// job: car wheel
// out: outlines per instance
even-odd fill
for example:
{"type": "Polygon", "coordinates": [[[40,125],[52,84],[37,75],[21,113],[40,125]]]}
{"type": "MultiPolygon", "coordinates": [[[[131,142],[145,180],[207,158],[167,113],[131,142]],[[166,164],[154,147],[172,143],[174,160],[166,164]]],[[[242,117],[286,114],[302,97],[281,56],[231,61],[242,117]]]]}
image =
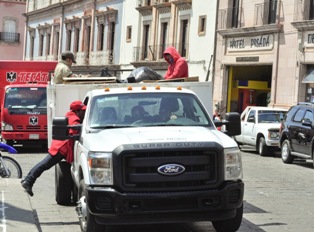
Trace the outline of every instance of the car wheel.
{"type": "Polygon", "coordinates": [[[78,192],[79,200],[77,203],[77,210],[79,214],[79,222],[81,229],[82,232],[97,232],[106,231],[106,226],[97,224],[95,216],[90,213],[85,191],[86,191],[85,186],[84,180],[81,180],[78,192]]]}
{"type": "Polygon", "coordinates": [[[69,163],[65,162],[61,162],[55,165],[55,199],[58,205],[69,205],[71,202],[71,196],[72,192],[73,182],[70,169],[71,165],[69,163]]]}
{"type": "Polygon", "coordinates": [[[260,137],[259,140],[257,150],[260,156],[266,156],[268,152],[268,148],[266,144],[265,139],[264,137],[260,137]]]}
{"type": "Polygon", "coordinates": [[[281,146],[281,157],[283,162],[289,164],[293,162],[294,158],[295,157],[291,155],[291,149],[289,140],[285,139],[281,146]]]}
{"type": "Polygon", "coordinates": [[[241,225],[243,214],[243,205],[242,203],[241,207],[236,210],[236,215],[235,217],[231,219],[218,221],[214,221],[212,222],[213,226],[217,232],[233,232],[238,230],[241,225]]]}

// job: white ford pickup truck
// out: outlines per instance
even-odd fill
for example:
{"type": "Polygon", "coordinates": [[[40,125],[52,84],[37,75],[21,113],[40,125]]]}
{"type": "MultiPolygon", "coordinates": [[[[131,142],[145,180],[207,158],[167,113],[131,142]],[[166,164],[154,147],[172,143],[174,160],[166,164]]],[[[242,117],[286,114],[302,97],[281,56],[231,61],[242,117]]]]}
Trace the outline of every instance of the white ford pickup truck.
{"type": "MultiPolygon", "coordinates": [[[[87,108],[83,123],[75,128],[80,129],[80,134],[75,136],[74,159],[70,169],[64,161],[56,167],[56,200],[58,204],[66,204],[72,201],[77,203],[77,210],[82,231],[105,231],[106,225],[194,221],[211,221],[217,231],[237,231],[242,222],[244,184],[242,180],[242,167],[241,154],[236,143],[230,136],[240,134],[240,115],[236,113],[227,113],[223,122],[226,128],[225,133],[217,130],[208,112],[198,96],[193,91],[180,87],[181,83],[172,85],[178,87],[165,87],[159,84],[139,85],[115,87],[110,85],[88,91],[84,99],[87,108]],[[134,114],[133,109],[140,109],[140,114],[134,114]]],[[[68,133],[67,118],[59,116],[52,120],[52,139],[69,139],[68,133]]],[[[58,92],[58,88],[66,88],[68,95],[73,92],[70,86],[61,86],[48,87],[49,96],[58,92]]],[[[50,105],[64,104],[60,101],[52,101],[50,105]]],[[[210,93],[210,88],[204,92],[210,93]]],[[[212,99],[209,94],[206,99],[212,99]]],[[[200,83],[194,83],[195,87],[200,83]]]]}
{"type": "Polygon", "coordinates": [[[287,111],[287,109],[280,108],[276,108],[253,106],[249,106],[241,113],[241,134],[234,137],[236,141],[239,145],[249,145],[255,147],[257,152],[262,156],[268,155],[270,151],[275,149],[279,149],[279,131],[280,123],[287,111]]]}

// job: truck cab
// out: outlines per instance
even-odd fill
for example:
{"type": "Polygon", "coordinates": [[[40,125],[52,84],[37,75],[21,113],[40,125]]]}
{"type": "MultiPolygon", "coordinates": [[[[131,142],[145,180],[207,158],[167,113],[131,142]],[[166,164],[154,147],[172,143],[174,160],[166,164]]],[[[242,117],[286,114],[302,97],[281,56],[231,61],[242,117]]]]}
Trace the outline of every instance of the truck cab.
{"type": "Polygon", "coordinates": [[[87,106],[85,117],[81,125],[76,127],[81,133],[70,138],[68,132],[67,118],[57,117],[53,118],[52,135],[53,139],[75,139],[74,159],[70,172],[73,184],[73,190],[67,185],[61,184],[67,182],[62,174],[67,165],[62,164],[57,167],[56,178],[56,199],[59,204],[66,204],[70,202],[72,196],[74,202],[78,202],[76,207],[80,220],[81,231],[100,231],[105,229],[107,225],[134,224],[164,222],[203,221],[208,220],[212,222],[217,231],[236,231],[240,226],[242,220],[244,183],[242,181],[242,169],[241,154],[236,143],[230,136],[240,134],[240,116],[236,113],[228,113],[224,121],[218,123],[226,125],[225,133],[218,131],[204,105],[193,91],[179,87],[164,87],[156,85],[153,87],[139,86],[115,88],[106,87],[88,91],[84,101],[87,106]],[[133,117],[132,112],[133,107],[141,108],[141,117],[133,117]]]}

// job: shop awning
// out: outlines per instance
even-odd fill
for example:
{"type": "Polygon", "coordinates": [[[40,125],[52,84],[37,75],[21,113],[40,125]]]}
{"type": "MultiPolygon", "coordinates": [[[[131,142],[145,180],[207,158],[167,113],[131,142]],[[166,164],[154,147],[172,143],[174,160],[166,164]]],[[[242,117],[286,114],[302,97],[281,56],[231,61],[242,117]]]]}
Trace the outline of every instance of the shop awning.
{"type": "Polygon", "coordinates": [[[311,71],[307,74],[305,75],[302,81],[302,83],[314,83],[314,70],[311,71]]]}

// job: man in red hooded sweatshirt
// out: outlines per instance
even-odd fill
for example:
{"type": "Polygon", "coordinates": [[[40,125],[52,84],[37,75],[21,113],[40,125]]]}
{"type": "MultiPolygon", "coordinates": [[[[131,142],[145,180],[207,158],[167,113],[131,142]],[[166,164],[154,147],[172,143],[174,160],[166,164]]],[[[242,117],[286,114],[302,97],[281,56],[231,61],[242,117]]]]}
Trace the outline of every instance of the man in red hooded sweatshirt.
{"type": "Polygon", "coordinates": [[[177,78],[188,77],[188,65],[185,59],[186,58],[181,57],[174,47],[168,47],[164,52],[163,54],[164,58],[168,63],[169,64],[168,69],[164,77],[166,79],[172,79],[177,78]]]}
{"type": "MultiPolygon", "coordinates": [[[[38,177],[45,171],[48,170],[55,165],[65,159],[68,163],[72,163],[74,158],[73,150],[74,148],[74,140],[70,139],[66,140],[53,140],[50,147],[48,151],[49,154],[40,162],[33,167],[25,178],[21,182],[22,186],[29,195],[32,196],[34,195],[32,189],[33,185],[38,177]]],[[[75,101],[71,103],[69,112],[67,112],[66,116],[68,119],[68,124],[71,125],[81,124],[84,117],[85,113],[86,106],[80,101],[75,101]]],[[[68,134],[73,135],[78,134],[78,131],[70,129],[68,134]]]]}

